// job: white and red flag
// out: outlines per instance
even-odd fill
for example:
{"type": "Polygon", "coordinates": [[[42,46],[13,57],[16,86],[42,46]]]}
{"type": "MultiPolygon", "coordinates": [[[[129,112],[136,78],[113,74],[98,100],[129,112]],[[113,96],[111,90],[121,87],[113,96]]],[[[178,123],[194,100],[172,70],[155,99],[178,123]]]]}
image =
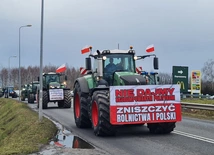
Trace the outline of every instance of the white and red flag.
{"type": "Polygon", "coordinates": [[[83,75],[87,74],[87,69],[83,68],[85,67],[80,67],[80,74],[83,75]]]}
{"type": "Polygon", "coordinates": [[[146,48],[146,52],[149,53],[154,52],[155,48],[154,50],[154,45],[152,45],[154,44],[150,45],[146,48]]]}
{"type": "Polygon", "coordinates": [[[142,67],[136,67],[136,73],[140,74],[142,71],[142,67]]]}
{"type": "Polygon", "coordinates": [[[58,69],[57,67],[56,73],[60,73],[65,71],[66,69],[66,65],[65,64],[61,65],[58,69]]]}
{"type": "Polygon", "coordinates": [[[84,54],[90,52],[91,48],[90,46],[87,46],[81,49],[81,54],[84,54]]]}

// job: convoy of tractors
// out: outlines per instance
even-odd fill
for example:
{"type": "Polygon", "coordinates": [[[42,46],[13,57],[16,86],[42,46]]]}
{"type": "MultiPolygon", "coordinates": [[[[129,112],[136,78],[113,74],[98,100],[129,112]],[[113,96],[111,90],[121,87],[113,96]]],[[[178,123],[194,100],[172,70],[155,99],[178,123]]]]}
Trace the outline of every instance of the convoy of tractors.
{"type": "MultiPolygon", "coordinates": [[[[78,128],[93,128],[93,131],[96,136],[111,136],[116,134],[117,128],[126,125],[142,125],[146,124],[151,133],[169,133],[174,130],[176,122],[181,121],[180,88],[178,85],[160,85],[159,82],[158,72],[153,72],[141,71],[139,74],[136,70],[136,61],[150,57],[153,57],[153,67],[155,71],[159,69],[157,56],[154,54],[136,56],[132,46],[127,50],[121,50],[117,49],[113,50],[98,50],[92,53],[92,47],[88,56],[85,59],[85,65],[86,73],[75,80],[72,90],[64,85],[67,80],[67,76],[61,73],[52,72],[44,73],[42,78],[31,82],[22,86],[21,94],[20,95],[21,101],[25,101],[27,99],[28,103],[36,103],[38,109],[41,104],[43,109],[47,109],[49,102],[57,103],[59,108],[71,108],[72,98],[73,96],[73,108],[75,123],[78,128]],[[42,103],[39,103],[40,99],[40,80],[42,80],[42,103]],[[92,67],[92,57],[94,61],[92,67]]],[[[8,97],[8,92],[5,97],[8,97]]]]}

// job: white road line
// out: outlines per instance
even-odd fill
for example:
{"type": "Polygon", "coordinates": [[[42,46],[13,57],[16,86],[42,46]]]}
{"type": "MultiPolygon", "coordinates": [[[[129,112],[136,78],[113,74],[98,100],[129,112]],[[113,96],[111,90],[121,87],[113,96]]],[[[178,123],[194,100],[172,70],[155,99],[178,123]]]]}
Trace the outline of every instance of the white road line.
{"type": "Polygon", "coordinates": [[[199,140],[210,143],[214,144],[214,139],[211,139],[204,137],[191,134],[180,131],[174,130],[176,131],[171,132],[173,133],[187,137],[199,140]]]}

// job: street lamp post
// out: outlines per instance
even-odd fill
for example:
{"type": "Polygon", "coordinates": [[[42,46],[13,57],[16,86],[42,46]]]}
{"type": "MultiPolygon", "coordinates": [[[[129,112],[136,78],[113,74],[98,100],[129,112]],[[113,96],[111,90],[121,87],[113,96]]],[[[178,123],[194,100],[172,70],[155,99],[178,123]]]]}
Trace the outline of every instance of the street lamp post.
{"type": "Polygon", "coordinates": [[[20,68],[20,53],[21,47],[20,46],[21,40],[20,33],[21,35],[20,31],[21,33],[21,28],[26,27],[30,27],[33,25],[26,25],[19,27],[19,100],[20,102],[20,97],[21,83],[21,75],[20,71],[21,73],[20,68]]]}
{"type": "Polygon", "coordinates": [[[42,79],[43,67],[43,29],[44,13],[44,0],[41,0],[41,28],[40,43],[40,77],[39,75],[40,79],[39,77],[40,81],[39,80],[40,84],[39,97],[39,120],[41,123],[43,115],[42,108],[43,92],[43,83],[42,79]]]}

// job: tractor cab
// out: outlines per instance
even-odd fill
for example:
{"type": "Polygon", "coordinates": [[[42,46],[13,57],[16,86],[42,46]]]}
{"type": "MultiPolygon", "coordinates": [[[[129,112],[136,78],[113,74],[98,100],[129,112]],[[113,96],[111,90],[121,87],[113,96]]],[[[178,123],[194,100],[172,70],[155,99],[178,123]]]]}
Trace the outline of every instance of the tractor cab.
{"type": "Polygon", "coordinates": [[[157,72],[150,72],[142,71],[141,74],[144,78],[145,77],[146,80],[148,85],[158,85],[159,83],[159,77],[157,72]]]}
{"type": "Polygon", "coordinates": [[[43,74],[43,86],[46,88],[60,88],[60,74],[50,72],[50,73],[43,74]]]}
{"type": "Polygon", "coordinates": [[[60,82],[64,79],[60,78],[64,75],[63,74],[51,72],[47,73],[44,73],[43,76],[43,87],[47,89],[58,88],[64,88],[66,87],[66,83],[65,81],[67,80],[67,76],[65,74],[65,76],[64,82],[60,82]]]}
{"type": "Polygon", "coordinates": [[[135,73],[135,66],[133,56],[133,54],[121,54],[117,53],[115,54],[107,54],[103,55],[103,79],[106,79],[109,85],[114,85],[114,81],[113,78],[116,74],[118,72],[120,74],[135,73]]]}
{"type": "Polygon", "coordinates": [[[136,73],[136,68],[135,61],[141,59],[143,59],[147,57],[154,56],[154,60],[153,61],[154,65],[154,69],[158,69],[158,58],[153,54],[141,56],[135,56],[135,51],[134,51],[131,46],[129,50],[121,50],[117,49],[113,50],[105,50],[101,51],[97,50],[94,54],[90,54],[88,58],[86,58],[86,68],[89,72],[93,72],[93,79],[95,79],[98,81],[95,81],[96,85],[106,85],[110,86],[123,85],[142,85],[146,84],[146,79],[142,76],[136,73]],[[91,58],[89,57],[93,57],[94,59],[93,71],[92,71],[91,62],[91,58]]]}

